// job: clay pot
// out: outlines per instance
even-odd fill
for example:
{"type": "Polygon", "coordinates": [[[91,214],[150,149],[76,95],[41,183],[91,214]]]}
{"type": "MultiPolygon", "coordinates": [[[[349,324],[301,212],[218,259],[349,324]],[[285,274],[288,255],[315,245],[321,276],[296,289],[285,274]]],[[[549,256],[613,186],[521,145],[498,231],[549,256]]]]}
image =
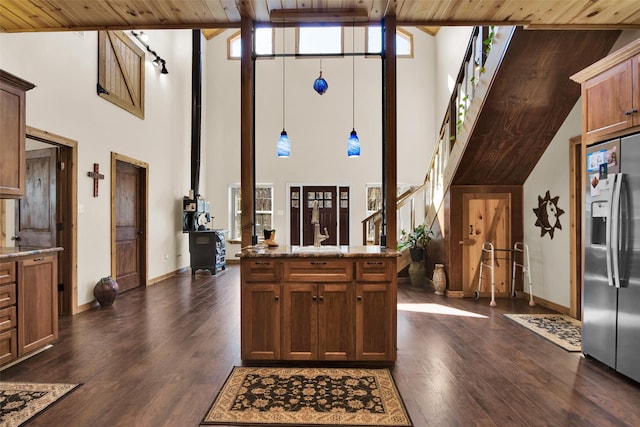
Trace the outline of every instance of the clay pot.
{"type": "Polygon", "coordinates": [[[119,287],[117,283],[113,278],[109,277],[104,277],[99,280],[96,284],[94,288],[94,296],[99,303],[101,307],[111,306],[114,302],[119,292],[119,287]]]}

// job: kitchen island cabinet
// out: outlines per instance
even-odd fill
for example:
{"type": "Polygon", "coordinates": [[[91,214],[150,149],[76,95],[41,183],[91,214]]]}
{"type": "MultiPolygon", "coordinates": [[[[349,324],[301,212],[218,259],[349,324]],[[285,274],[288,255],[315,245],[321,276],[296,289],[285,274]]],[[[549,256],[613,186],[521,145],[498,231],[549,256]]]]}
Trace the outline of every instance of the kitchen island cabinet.
{"type": "Polygon", "coordinates": [[[396,274],[398,251],[370,247],[342,247],[340,251],[315,253],[311,252],[297,253],[296,248],[260,249],[246,248],[238,255],[241,259],[241,358],[245,360],[358,362],[362,361],[387,364],[394,363],[396,358],[397,279],[396,274]]]}
{"type": "Polygon", "coordinates": [[[57,253],[62,248],[0,248],[0,367],[37,352],[57,339],[58,335],[57,253]]]}

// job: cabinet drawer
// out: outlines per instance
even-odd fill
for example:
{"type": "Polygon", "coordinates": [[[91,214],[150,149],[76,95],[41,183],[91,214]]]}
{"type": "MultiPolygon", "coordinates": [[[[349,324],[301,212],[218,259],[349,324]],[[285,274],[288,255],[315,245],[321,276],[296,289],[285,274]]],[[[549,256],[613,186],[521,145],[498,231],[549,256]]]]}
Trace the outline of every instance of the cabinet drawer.
{"type": "Polygon", "coordinates": [[[338,260],[324,260],[321,258],[306,260],[285,261],[283,264],[283,275],[285,281],[308,282],[338,282],[349,281],[353,279],[353,265],[352,261],[338,260]]]}
{"type": "Polygon", "coordinates": [[[7,363],[17,358],[17,334],[15,328],[8,331],[2,332],[0,334],[0,365],[7,363]]]}
{"type": "Polygon", "coordinates": [[[15,306],[11,306],[13,307],[8,307],[0,310],[0,332],[15,328],[17,323],[16,318],[16,310],[15,306]]]}
{"type": "Polygon", "coordinates": [[[0,284],[15,282],[15,262],[4,262],[0,264],[0,284]]]}
{"type": "Polygon", "coordinates": [[[242,275],[244,281],[253,282],[272,282],[276,281],[278,277],[277,270],[277,264],[275,259],[263,258],[265,259],[250,259],[242,261],[242,275]]]}
{"type": "Polygon", "coordinates": [[[392,261],[383,259],[366,259],[357,261],[356,266],[356,281],[388,281],[392,280],[395,273],[392,261]]]}
{"type": "Polygon", "coordinates": [[[16,287],[15,283],[10,283],[8,284],[0,285],[0,308],[5,307],[11,306],[16,304],[16,287]]]}

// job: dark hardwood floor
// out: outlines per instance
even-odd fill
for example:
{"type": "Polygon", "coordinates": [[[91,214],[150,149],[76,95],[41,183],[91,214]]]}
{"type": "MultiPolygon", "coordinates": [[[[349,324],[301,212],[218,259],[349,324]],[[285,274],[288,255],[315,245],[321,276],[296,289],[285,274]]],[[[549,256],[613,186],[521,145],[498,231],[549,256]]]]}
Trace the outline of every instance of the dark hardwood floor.
{"type": "MultiPolygon", "coordinates": [[[[60,318],[60,339],[52,348],[1,372],[0,379],[5,381],[61,382],[82,383],[81,387],[34,419],[30,426],[166,426],[187,427],[199,424],[233,366],[240,364],[239,287],[239,267],[230,265],[225,272],[216,276],[183,274],[144,289],[136,289],[119,296],[115,306],[60,318]]],[[[398,297],[398,360],[392,371],[415,426],[640,426],[640,385],[613,372],[597,362],[566,351],[502,316],[506,312],[546,312],[542,307],[528,308],[526,300],[498,299],[498,307],[490,309],[487,299],[448,299],[402,283],[398,297]]]]}

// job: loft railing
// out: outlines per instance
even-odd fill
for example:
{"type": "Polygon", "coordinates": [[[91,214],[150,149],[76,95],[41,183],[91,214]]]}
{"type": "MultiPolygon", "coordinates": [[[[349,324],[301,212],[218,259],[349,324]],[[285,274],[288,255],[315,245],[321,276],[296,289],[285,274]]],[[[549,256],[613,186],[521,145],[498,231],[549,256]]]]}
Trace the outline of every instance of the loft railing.
{"type": "MultiPolygon", "coordinates": [[[[398,240],[402,229],[412,230],[418,222],[432,223],[439,208],[450,183],[454,168],[449,168],[452,151],[456,147],[457,153],[454,161],[458,161],[463,148],[459,137],[468,137],[467,121],[471,121],[470,113],[472,105],[471,101],[478,95],[484,95],[488,89],[489,83],[482,77],[485,73],[491,51],[502,29],[507,27],[484,26],[486,27],[474,27],[465,52],[439,133],[434,152],[422,186],[409,189],[397,197],[398,240]]],[[[380,210],[370,215],[362,221],[363,233],[363,244],[379,244],[382,216],[380,210]]],[[[499,60],[495,59],[495,55],[491,55],[492,70],[496,68],[499,60]]]]}

